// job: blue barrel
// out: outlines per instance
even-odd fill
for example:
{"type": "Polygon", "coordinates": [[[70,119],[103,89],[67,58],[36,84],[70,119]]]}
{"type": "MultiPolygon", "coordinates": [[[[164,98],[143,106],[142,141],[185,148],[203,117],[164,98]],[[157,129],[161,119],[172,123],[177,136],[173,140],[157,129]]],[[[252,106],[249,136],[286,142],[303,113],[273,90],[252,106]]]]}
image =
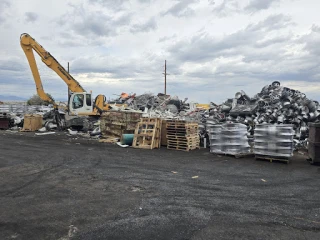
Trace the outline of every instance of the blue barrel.
{"type": "Polygon", "coordinates": [[[122,134],[120,142],[122,145],[127,145],[131,146],[133,142],[134,134],[122,134]]]}

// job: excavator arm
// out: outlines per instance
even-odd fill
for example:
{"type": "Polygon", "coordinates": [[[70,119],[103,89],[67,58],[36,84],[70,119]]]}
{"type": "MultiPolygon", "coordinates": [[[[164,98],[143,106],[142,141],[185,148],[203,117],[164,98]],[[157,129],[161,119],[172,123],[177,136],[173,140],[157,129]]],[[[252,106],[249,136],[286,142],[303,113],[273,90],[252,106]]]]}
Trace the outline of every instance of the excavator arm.
{"type": "MultiPolygon", "coordinates": [[[[56,112],[58,112],[58,106],[50,96],[46,94],[43,88],[41,79],[34,55],[33,50],[40,56],[42,61],[50,68],[57,73],[60,77],[67,85],[69,89],[72,93],[70,96],[68,107],[68,112],[72,114],[87,115],[101,115],[102,112],[108,111],[111,107],[106,101],[106,97],[103,95],[98,95],[93,103],[91,101],[91,94],[92,93],[88,94],[78,81],[73,78],[51,54],[47,51],[34,39],[27,33],[23,33],[20,37],[20,44],[26,56],[30,66],[34,79],[36,86],[37,92],[41,99],[45,101],[48,101],[54,105],[56,112]],[[82,102],[82,105],[74,105],[74,104],[78,98],[82,96],[86,98],[89,97],[90,100],[82,102]]],[[[122,106],[127,106],[124,104],[119,104],[122,106]]]]}
{"type": "Polygon", "coordinates": [[[37,52],[41,59],[45,64],[59,75],[68,86],[72,92],[85,92],[85,91],[78,81],[73,78],[61,65],[56,59],[28,34],[25,33],[20,35],[20,44],[25,53],[29,63],[35,82],[38,94],[42,100],[51,102],[55,107],[57,107],[53,100],[45,93],[43,88],[41,79],[36,62],[33,51],[37,52]]]}

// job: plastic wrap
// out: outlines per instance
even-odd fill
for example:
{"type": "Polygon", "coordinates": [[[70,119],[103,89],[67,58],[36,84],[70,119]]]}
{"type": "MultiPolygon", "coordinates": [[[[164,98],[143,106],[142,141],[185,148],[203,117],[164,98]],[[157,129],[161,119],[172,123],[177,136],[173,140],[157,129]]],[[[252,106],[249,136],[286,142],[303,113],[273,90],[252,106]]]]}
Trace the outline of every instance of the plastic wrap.
{"type": "Polygon", "coordinates": [[[294,148],[293,138],[295,133],[293,129],[293,125],[286,124],[282,125],[276,124],[277,125],[271,124],[260,124],[255,126],[254,141],[254,153],[258,155],[274,156],[279,157],[289,157],[293,156],[293,152],[294,148]]]}
{"type": "Polygon", "coordinates": [[[250,147],[248,143],[247,132],[247,126],[243,124],[237,123],[227,123],[220,125],[211,125],[209,129],[210,143],[210,153],[235,154],[250,153],[250,147]]]}

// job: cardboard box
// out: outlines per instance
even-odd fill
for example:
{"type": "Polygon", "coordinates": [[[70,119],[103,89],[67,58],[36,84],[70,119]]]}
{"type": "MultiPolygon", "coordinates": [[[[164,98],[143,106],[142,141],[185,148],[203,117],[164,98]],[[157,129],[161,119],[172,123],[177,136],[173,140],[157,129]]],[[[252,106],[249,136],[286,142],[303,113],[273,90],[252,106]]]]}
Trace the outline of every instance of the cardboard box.
{"type": "Polygon", "coordinates": [[[24,123],[22,131],[36,131],[43,127],[43,119],[42,115],[34,114],[27,114],[25,115],[24,116],[24,123]]]}

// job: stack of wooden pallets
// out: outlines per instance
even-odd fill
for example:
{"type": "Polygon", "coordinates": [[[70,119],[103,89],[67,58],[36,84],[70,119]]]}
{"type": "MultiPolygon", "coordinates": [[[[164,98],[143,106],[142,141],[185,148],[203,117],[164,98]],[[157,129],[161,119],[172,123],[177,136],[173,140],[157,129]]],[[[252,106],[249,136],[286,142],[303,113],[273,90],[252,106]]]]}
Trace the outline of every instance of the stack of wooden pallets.
{"type": "Polygon", "coordinates": [[[192,123],[181,120],[169,120],[171,121],[167,121],[166,127],[167,135],[167,148],[170,149],[186,151],[193,150],[199,148],[200,140],[198,133],[198,123],[192,123]]]}
{"type": "Polygon", "coordinates": [[[161,144],[161,119],[157,118],[141,118],[139,123],[138,121],[135,131],[132,147],[137,148],[152,149],[156,148],[160,148],[161,144]]]}

